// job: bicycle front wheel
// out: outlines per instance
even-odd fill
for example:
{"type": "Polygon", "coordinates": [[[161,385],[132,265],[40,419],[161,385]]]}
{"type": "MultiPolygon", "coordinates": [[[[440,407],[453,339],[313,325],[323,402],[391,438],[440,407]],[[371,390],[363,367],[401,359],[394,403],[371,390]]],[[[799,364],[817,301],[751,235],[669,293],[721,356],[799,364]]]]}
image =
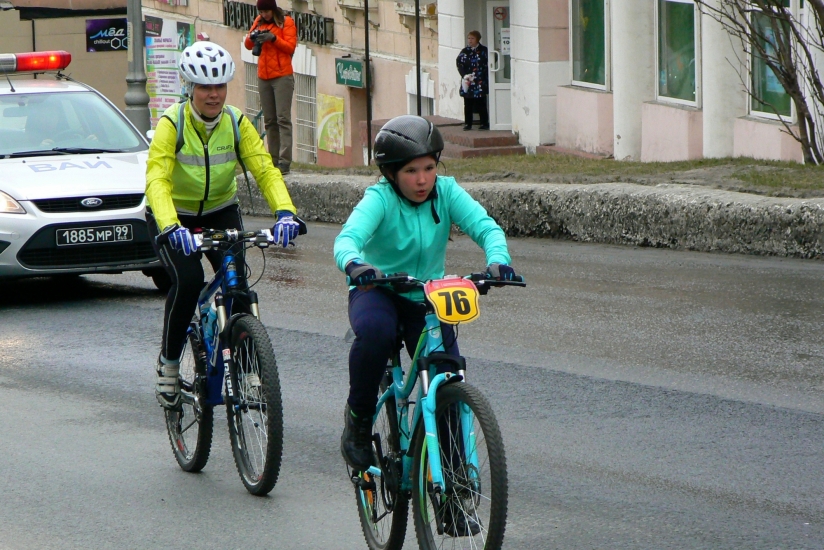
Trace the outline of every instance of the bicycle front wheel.
{"type": "Polygon", "coordinates": [[[429,461],[429,454],[423,422],[419,423],[415,447],[413,475],[413,511],[415,527],[420,548],[425,550],[447,548],[499,549],[503,542],[506,521],[508,496],[506,464],[503,442],[497,422],[488,401],[476,388],[464,383],[453,383],[438,389],[436,415],[444,486],[442,495],[434,491],[429,461]]]}
{"type": "MultiPolygon", "coordinates": [[[[395,398],[389,398],[378,412],[373,429],[373,439],[379,441],[379,446],[372,444],[381,463],[382,476],[378,478],[366,472],[360,472],[360,484],[355,487],[355,491],[361,525],[368,547],[372,550],[400,550],[403,545],[406,532],[408,513],[408,496],[400,488],[402,472],[402,463],[395,398]]],[[[387,389],[387,380],[385,377],[380,386],[380,395],[387,389]]]]}
{"type": "Polygon", "coordinates": [[[181,406],[179,410],[165,410],[166,425],[173,452],[177,462],[185,472],[200,472],[205,466],[209,457],[213,433],[213,406],[204,404],[205,379],[206,371],[205,357],[197,332],[197,328],[195,324],[188,335],[181,355],[179,380],[181,393],[181,406]]]}
{"type": "Polygon", "coordinates": [[[275,356],[268,334],[260,321],[251,315],[243,315],[233,325],[230,341],[233,368],[230,373],[234,394],[234,400],[226,398],[227,415],[234,458],[242,483],[251,494],[259,496],[268,494],[276,484],[281,464],[283,440],[283,418],[281,392],[275,356]]]}

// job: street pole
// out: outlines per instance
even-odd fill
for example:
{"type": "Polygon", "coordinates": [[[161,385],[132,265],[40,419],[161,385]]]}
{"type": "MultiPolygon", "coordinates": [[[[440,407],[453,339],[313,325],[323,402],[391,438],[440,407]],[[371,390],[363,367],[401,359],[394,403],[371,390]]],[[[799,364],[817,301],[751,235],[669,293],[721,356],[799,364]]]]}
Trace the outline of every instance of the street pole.
{"type": "Polygon", "coordinates": [[[365,43],[365,70],[366,102],[367,132],[367,156],[366,165],[371,165],[372,149],[372,108],[371,85],[370,43],[369,38],[369,0],[364,0],[364,7],[365,43]]]}
{"type": "Polygon", "coordinates": [[[417,115],[421,116],[422,112],[421,97],[421,62],[420,39],[420,7],[419,0],[415,0],[415,24],[416,46],[416,81],[417,115]]]}
{"type": "Polygon", "coordinates": [[[126,77],[127,89],[125,96],[125,114],[142,135],[146,136],[147,132],[151,129],[149,107],[149,96],[146,90],[146,83],[147,79],[144,66],[144,28],[142,18],[142,7],[141,0],[127,0],[128,54],[128,72],[126,77]]]}

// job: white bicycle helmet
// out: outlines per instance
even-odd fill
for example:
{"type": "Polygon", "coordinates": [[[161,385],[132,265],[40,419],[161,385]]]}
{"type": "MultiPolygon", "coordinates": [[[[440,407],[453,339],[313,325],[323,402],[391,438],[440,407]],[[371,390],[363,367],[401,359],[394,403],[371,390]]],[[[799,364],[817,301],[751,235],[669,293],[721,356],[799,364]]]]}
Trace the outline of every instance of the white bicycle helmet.
{"type": "Polygon", "coordinates": [[[191,84],[202,84],[206,85],[225,84],[232,80],[235,72],[235,65],[229,52],[219,45],[208,41],[199,41],[184,49],[182,53],[178,64],[183,80],[191,84]]]}

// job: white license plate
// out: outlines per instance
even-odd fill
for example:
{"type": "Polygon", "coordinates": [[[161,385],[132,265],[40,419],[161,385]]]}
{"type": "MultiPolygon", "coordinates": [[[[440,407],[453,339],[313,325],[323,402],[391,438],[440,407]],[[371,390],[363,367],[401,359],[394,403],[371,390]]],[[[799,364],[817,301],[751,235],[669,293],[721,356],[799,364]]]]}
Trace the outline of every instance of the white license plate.
{"type": "Polygon", "coordinates": [[[56,244],[59,246],[66,246],[92,244],[111,242],[125,242],[133,240],[132,224],[122,224],[120,225],[114,225],[82,228],[60,229],[56,231],[56,244]]]}

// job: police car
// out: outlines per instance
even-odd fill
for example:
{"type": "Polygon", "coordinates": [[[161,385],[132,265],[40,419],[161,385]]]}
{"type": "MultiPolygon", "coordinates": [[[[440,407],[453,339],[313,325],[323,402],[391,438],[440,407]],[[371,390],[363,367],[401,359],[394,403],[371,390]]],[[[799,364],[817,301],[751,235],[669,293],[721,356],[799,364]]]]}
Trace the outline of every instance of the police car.
{"type": "Polygon", "coordinates": [[[68,52],[55,51],[18,54],[0,54],[0,278],[46,276],[64,274],[115,273],[139,269],[152,278],[158,288],[166,289],[170,283],[152,248],[145,220],[145,176],[148,142],[115,106],[97,91],[62,74],[72,58],[68,52]],[[49,72],[34,79],[31,74],[49,72]]]}

